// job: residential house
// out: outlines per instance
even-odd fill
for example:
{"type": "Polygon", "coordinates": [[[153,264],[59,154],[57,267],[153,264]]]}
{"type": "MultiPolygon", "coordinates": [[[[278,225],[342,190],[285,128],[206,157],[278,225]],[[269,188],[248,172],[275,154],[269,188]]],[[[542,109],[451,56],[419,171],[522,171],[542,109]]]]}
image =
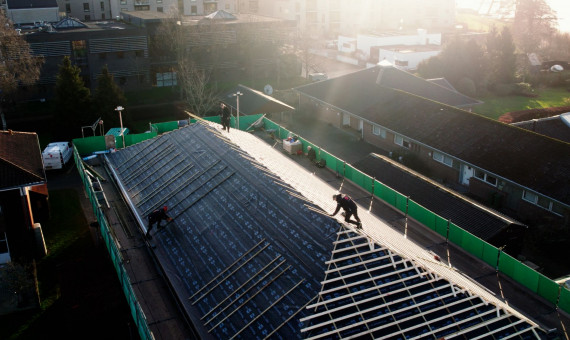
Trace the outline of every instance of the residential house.
{"type": "Polygon", "coordinates": [[[41,234],[39,223],[45,220],[49,216],[48,201],[47,180],[45,174],[37,134],[26,132],[0,131],[0,264],[6,263],[12,260],[30,259],[34,258],[38,248],[42,250],[43,244],[37,244],[42,238],[36,239],[34,232],[41,234]]]}
{"type": "Polygon", "coordinates": [[[541,222],[554,220],[567,226],[569,222],[570,210],[570,145],[566,143],[513,127],[461,109],[475,104],[464,96],[438,85],[413,76],[390,65],[382,64],[375,67],[333,79],[303,86],[296,89],[300,97],[301,111],[319,118],[324,122],[358,131],[364,140],[400,157],[413,157],[429,167],[431,177],[452,186],[459,185],[466,187],[469,193],[485,203],[509,214],[525,223],[532,221],[541,222]]]}

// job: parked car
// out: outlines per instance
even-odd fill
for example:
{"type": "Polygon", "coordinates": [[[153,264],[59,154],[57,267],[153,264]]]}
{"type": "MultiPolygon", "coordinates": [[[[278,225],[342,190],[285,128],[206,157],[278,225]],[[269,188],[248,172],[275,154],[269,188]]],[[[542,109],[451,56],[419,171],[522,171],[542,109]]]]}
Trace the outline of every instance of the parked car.
{"type": "Polygon", "coordinates": [[[73,154],[72,146],[70,142],[54,142],[47,145],[47,146],[42,153],[42,157],[45,171],[46,170],[62,169],[70,160],[73,154]]]}

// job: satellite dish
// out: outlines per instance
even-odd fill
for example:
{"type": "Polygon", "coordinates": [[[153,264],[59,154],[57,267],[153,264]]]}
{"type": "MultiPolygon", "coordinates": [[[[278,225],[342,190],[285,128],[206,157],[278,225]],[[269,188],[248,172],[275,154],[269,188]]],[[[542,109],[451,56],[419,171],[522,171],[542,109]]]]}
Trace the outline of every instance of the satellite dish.
{"type": "Polygon", "coordinates": [[[268,95],[271,95],[273,93],[273,89],[271,85],[267,84],[268,85],[265,85],[264,89],[264,93],[268,95]]]}
{"type": "Polygon", "coordinates": [[[564,70],[564,69],[561,65],[555,64],[557,65],[554,65],[550,68],[551,72],[560,72],[564,70]]]}

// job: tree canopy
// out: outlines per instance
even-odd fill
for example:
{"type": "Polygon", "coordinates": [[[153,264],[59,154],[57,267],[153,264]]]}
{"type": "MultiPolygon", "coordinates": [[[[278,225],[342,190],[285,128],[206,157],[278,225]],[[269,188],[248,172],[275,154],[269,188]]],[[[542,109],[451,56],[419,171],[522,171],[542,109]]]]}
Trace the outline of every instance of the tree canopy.
{"type": "Polygon", "coordinates": [[[39,79],[43,58],[33,55],[27,42],[13,27],[11,22],[7,18],[3,10],[0,10],[0,114],[4,115],[3,111],[9,103],[13,101],[16,91],[20,85],[29,85],[33,84],[39,79]]]}
{"type": "Polygon", "coordinates": [[[72,65],[69,57],[65,56],[62,61],[57,77],[55,89],[55,100],[54,125],[53,130],[58,138],[67,138],[81,135],[81,127],[93,124],[94,116],[91,112],[91,103],[90,90],[85,85],[83,80],[80,75],[81,69],[75,65],[72,65]]]}
{"type": "MultiPolygon", "coordinates": [[[[93,96],[94,110],[95,115],[101,118],[108,127],[114,127],[119,126],[119,117],[115,109],[118,106],[126,106],[126,98],[123,91],[114,81],[114,77],[109,71],[106,64],[101,71],[101,73],[97,78],[97,87],[93,96]]],[[[123,115],[123,119],[128,117],[128,115],[123,115]]]]}

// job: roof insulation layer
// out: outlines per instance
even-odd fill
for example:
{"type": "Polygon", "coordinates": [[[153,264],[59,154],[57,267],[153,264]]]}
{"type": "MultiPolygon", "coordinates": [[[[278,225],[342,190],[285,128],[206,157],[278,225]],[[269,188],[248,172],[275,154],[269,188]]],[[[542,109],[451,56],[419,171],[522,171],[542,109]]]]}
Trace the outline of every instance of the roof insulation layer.
{"type": "Polygon", "coordinates": [[[401,338],[445,335],[449,338],[466,334],[509,334],[515,339],[537,339],[542,331],[530,320],[451,267],[434,264],[428,252],[407,239],[373,215],[362,213],[364,231],[357,233],[340,225],[325,214],[335,209],[331,197],[335,189],[253,135],[237,130],[221,134],[219,124],[200,123],[188,126],[106,156],[107,162],[128,202],[146,232],[145,216],[154,209],[167,205],[169,215],[175,219],[163,231],[153,232],[153,241],[159,262],[179,301],[202,337],[223,339],[304,338],[401,338]]]}

